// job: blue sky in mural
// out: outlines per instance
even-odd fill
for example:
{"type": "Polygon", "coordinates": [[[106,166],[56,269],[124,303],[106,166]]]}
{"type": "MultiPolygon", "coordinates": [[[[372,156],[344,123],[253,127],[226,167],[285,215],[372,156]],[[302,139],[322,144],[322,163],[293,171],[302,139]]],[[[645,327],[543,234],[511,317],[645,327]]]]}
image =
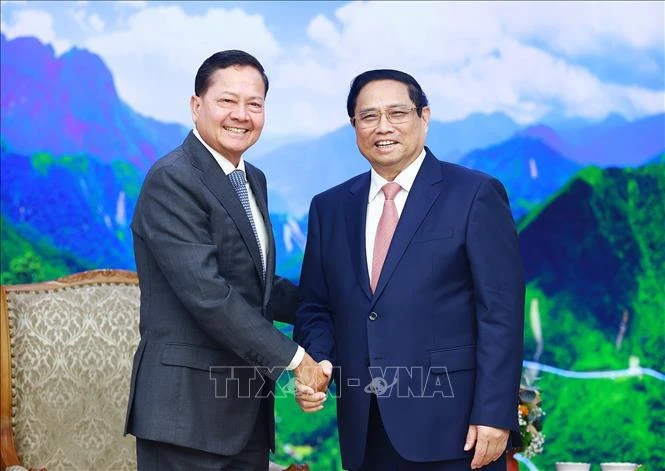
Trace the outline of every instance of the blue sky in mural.
{"type": "Polygon", "coordinates": [[[409,2],[2,2],[2,29],[8,39],[28,34],[54,46],[57,55],[77,46],[99,53],[111,70],[121,98],[140,113],[162,120],[190,125],[188,101],[196,68],[210,53],[227,48],[241,48],[257,55],[267,68],[271,81],[265,137],[314,136],[330,132],[347,123],[344,102],[351,78],[365,69],[379,67],[401,68],[410,72],[422,83],[430,99],[435,120],[455,121],[474,113],[503,112],[521,125],[555,117],[580,117],[598,121],[615,112],[631,120],[665,111],[665,5],[661,2],[618,2],[558,3],[502,2],[491,3],[409,2]]]}

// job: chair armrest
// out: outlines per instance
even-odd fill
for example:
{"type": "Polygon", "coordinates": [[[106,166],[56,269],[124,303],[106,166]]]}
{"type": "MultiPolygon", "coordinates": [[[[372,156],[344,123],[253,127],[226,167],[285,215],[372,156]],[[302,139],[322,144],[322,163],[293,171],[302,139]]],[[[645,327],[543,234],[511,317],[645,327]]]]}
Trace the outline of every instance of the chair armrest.
{"type": "Polygon", "coordinates": [[[7,303],[7,294],[5,286],[0,285],[0,405],[0,469],[5,469],[8,471],[29,471],[20,466],[20,461],[16,449],[13,436],[12,423],[12,401],[13,397],[12,384],[11,340],[9,329],[9,321],[7,303]]]}

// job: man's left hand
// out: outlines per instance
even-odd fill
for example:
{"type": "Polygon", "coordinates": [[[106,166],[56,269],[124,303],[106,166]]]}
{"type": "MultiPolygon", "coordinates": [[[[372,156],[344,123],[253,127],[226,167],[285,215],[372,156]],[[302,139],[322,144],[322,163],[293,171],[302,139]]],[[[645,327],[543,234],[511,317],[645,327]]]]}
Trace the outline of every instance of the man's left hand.
{"type": "Polygon", "coordinates": [[[475,445],[475,451],[471,466],[472,469],[477,469],[487,465],[500,457],[505,452],[509,435],[509,430],[480,425],[470,425],[468,431],[464,448],[465,451],[471,450],[475,445]]]}

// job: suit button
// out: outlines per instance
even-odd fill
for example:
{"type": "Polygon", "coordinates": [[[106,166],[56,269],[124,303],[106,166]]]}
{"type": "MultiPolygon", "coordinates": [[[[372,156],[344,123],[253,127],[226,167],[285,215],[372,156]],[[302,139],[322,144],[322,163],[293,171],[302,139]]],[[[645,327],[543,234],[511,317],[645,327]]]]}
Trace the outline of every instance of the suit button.
{"type": "Polygon", "coordinates": [[[377,319],[378,318],[378,314],[375,312],[371,312],[368,317],[370,321],[373,321],[377,319]]]}

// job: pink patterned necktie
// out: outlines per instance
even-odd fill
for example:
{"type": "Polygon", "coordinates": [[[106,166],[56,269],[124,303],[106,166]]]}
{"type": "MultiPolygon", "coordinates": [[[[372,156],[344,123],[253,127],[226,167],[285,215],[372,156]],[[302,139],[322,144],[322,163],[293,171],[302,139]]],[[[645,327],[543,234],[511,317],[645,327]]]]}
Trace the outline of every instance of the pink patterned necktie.
{"type": "Polygon", "coordinates": [[[378,281],[389,247],[399,219],[397,210],[394,199],[401,189],[399,183],[391,182],[384,185],[382,188],[385,198],[383,209],[377,228],[374,245],[372,262],[371,283],[371,288],[373,294],[375,292],[378,281]]]}

